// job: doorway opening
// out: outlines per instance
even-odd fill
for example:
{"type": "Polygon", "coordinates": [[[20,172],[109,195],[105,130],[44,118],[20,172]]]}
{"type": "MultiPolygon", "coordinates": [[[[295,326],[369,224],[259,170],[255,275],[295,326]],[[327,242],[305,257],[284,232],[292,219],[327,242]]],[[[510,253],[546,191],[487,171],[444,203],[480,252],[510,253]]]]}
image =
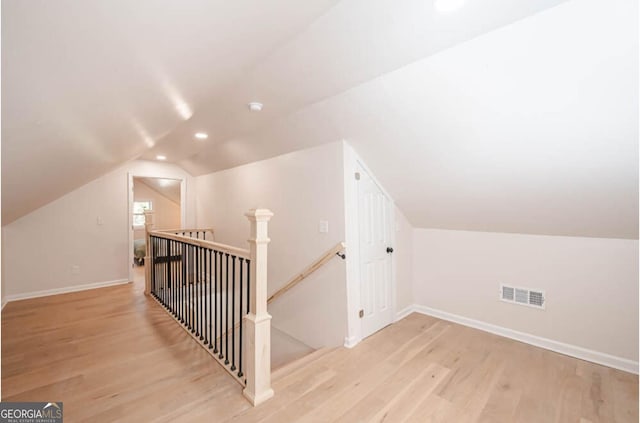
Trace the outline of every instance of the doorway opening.
{"type": "Polygon", "coordinates": [[[184,213],[183,202],[183,180],[179,179],[130,175],[129,220],[130,225],[129,250],[130,279],[134,284],[136,290],[144,290],[144,258],[146,254],[145,223],[144,212],[148,210],[154,212],[154,229],[177,229],[182,227],[184,213]]]}

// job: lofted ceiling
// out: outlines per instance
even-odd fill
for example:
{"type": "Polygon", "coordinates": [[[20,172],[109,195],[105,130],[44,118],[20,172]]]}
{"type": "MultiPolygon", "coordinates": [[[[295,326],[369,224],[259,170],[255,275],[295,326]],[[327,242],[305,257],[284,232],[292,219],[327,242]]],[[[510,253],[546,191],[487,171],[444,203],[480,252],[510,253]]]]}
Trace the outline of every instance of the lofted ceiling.
{"type": "Polygon", "coordinates": [[[462,9],[446,14],[435,12],[432,0],[252,1],[55,1],[2,1],[2,219],[7,223],[132,158],[153,159],[161,153],[196,176],[308,147],[344,139],[356,148],[414,226],[563,235],[638,238],[638,13],[635,0],[468,0],[462,9]],[[252,100],[266,104],[262,113],[250,113],[245,105],[252,100]],[[200,130],[210,134],[206,140],[195,140],[192,135],[200,130]]]}
{"type": "Polygon", "coordinates": [[[55,0],[2,0],[2,222],[6,224],[103,174],[126,161],[138,157],[234,84],[258,62],[287,40],[304,29],[334,4],[337,0],[272,0],[268,1],[248,0],[55,0]]]}
{"type": "Polygon", "coordinates": [[[181,180],[164,178],[144,177],[134,177],[134,191],[135,189],[135,184],[140,183],[155,191],[174,203],[180,206],[181,200],[181,180]]]}

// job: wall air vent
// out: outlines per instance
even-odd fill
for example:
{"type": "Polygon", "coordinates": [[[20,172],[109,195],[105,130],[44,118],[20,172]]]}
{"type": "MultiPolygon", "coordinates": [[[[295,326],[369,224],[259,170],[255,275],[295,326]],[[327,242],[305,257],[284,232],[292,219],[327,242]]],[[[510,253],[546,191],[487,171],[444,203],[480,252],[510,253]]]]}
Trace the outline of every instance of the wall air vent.
{"type": "Polygon", "coordinates": [[[509,301],[513,301],[515,297],[514,296],[514,288],[502,285],[504,286],[500,287],[502,288],[502,295],[501,299],[509,301]]]}
{"type": "Polygon", "coordinates": [[[508,286],[509,285],[500,284],[500,300],[511,303],[528,306],[540,309],[545,309],[545,304],[546,300],[544,291],[538,290],[533,290],[525,288],[508,286]]]}
{"type": "Polygon", "coordinates": [[[536,291],[529,291],[529,305],[535,306],[538,307],[543,307],[544,305],[544,296],[542,292],[536,291]]]}

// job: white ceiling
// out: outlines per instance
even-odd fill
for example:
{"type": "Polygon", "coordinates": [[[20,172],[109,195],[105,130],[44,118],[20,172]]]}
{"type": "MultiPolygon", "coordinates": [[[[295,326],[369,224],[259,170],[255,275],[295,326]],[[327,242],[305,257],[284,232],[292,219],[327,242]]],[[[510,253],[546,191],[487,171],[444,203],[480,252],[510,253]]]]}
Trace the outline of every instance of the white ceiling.
{"type": "Polygon", "coordinates": [[[356,148],[415,226],[564,235],[638,238],[638,108],[637,3],[633,0],[520,0],[469,0],[462,10],[448,15],[435,14],[430,0],[279,1],[280,9],[261,2],[151,2],[27,2],[2,1],[3,93],[2,168],[3,224],[98,176],[126,159],[164,154],[194,174],[201,174],[344,138],[356,148]],[[265,102],[263,113],[247,112],[247,101],[265,102]],[[210,133],[206,141],[195,141],[191,135],[198,130],[210,133]],[[181,102],[189,107],[189,120],[179,116],[181,102]]]}
{"type": "Polygon", "coordinates": [[[135,189],[135,184],[141,183],[165,197],[176,204],[180,205],[181,201],[181,180],[164,178],[142,177],[134,177],[134,191],[135,189]]]}
{"type": "Polygon", "coordinates": [[[424,59],[294,113],[258,133],[233,141],[237,149],[249,145],[267,145],[287,151],[301,145],[318,145],[329,139],[345,139],[357,150],[414,226],[436,228],[577,236],[638,238],[638,41],[637,6],[628,1],[606,2],[582,0],[568,3],[424,59]]]}
{"type": "Polygon", "coordinates": [[[164,0],[2,0],[2,222],[6,224],[103,174],[124,162],[140,155],[159,139],[172,131],[213,98],[222,94],[256,63],[292,36],[305,28],[337,0],[269,0],[190,0],[186,1],[164,0]]]}
{"type": "Polygon", "coordinates": [[[203,174],[283,153],[267,143],[240,147],[236,142],[238,138],[261,131],[264,127],[313,103],[332,97],[367,81],[420,59],[559,3],[564,0],[470,0],[466,7],[453,14],[444,15],[435,12],[432,0],[342,0],[303,31],[290,39],[257,64],[222,96],[214,98],[196,114],[162,139],[157,145],[142,157],[152,159],[158,154],[163,154],[180,163],[195,174],[203,174]],[[264,110],[258,114],[248,112],[246,104],[254,99],[265,104],[264,110]],[[205,129],[211,136],[204,142],[194,143],[192,133],[205,129]]]}

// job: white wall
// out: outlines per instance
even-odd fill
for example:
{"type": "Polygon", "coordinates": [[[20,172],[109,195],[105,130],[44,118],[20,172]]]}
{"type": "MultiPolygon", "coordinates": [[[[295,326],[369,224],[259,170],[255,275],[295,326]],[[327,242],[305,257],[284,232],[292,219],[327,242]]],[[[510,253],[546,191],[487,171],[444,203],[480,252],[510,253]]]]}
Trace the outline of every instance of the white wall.
{"type": "MultiPolygon", "coordinates": [[[[173,201],[161,193],[157,191],[139,179],[134,178],[134,201],[151,201],[154,214],[154,229],[172,229],[181,227],[180,204],[173,201]]],[[[145,229],[136,229],[134,232],[134,239],[142,239],[145,235],[145,229]]]]}
{"type": "MultiPolygon", "coordinates": [[[[242,247],[247,247],[249,224],[243,213],[252,208],[269,208],[274,214],[269,226],[270,245],[269,252],[268,293],[273,293],[337,243],[345,240],[343,181],[343,152],[341,143],[333,143],[202,176],[196,177],[198,226],[214,228],[216,241],[242,247]],[[319,220],[329,221],[329,233],[318,233],[319,220]]],[[[275,300],[269,307],[274,326],[313,347],[342,345],[346,330],[346,279],[344,262],[337,257],[283,296],[275,300]]]]}
{"type": "Polygon", "coordinates": [[[195,197],[192,187],[193,181],[190,175],[177,166],[145,161],[132,161],[3,227],[2,231],[4,247],[4,270],[6,294],[11,299],[56,291],[79,289],[82,285],[127,281],[129,272],[129,247],[128,172],[140,176],[153,176],[186,180],[186,221],[195,224],[195,197]],[[80,272],[74,275],[71,270],[73,265],[80,265],[80,272]],[[97,225],[97,217],[102,217],[103,225],[97,225]]]}
{"type": "Polygon", "coordinates": [[[435,309],[538,336],[638,362],[638,240],[631,240],[546,236],[424,229],[415,229],[413,265],[415,303],[435,309]],[[499,283],[546,290],[546,311],[501,302],[498,298],[499,283]]]}

